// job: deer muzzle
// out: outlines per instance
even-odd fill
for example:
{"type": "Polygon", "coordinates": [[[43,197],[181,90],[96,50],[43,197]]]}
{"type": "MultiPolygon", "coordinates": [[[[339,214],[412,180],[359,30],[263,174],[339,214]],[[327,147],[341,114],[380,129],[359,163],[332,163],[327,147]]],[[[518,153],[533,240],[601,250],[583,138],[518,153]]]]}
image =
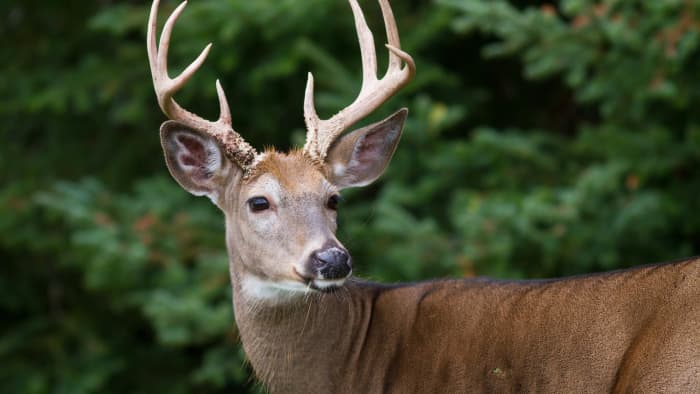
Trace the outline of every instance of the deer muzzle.
{"type": "Polygon", "coordinates": [[[311,282],[312,287],[321,290],[342,286],[344,280],[349,277],[352,272],[352,260],[347,250],[334,242],[330,242],[320,249],[313,252],[310,257],[308,263],[308,270],[313,273],[313,278],[311,282]]]}

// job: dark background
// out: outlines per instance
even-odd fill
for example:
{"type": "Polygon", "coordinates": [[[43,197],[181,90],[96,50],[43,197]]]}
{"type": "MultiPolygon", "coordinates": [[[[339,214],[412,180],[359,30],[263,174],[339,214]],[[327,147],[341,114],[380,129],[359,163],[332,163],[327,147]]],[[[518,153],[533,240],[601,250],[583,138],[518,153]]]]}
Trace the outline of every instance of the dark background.
{"type": "MultiPolygon", "coordinates": [[[[508,278],[542,278],[607,270],[700,254],[700,70],[698,0],[640,0],[610,1],[393,0],[404,49],[413,54],[419,70],[415,81],[366,121],[376,120],[406,105],[411,111],[399,149],[386,175],[372,187],[345,192],[339,237],[354,255],[357,276],[385,282],[480,275],[508,278]]],[[[0,1],[0,235],[0,392],[21,393],[256,392],[239,345],[232,313],[221,215],[208,200],[189,196],[167,175],[156,131],[164,118],[156,104],[145,54],[145,27],[150,3],[133,1],[35,1],[0,1]]],[[[271,144],[283,148],[304,143],[302,104],[307,70],[315,72],[319,113],[324,118],[351,102],[360,88],[360,60],[349,6],[342,0],[192,0],[175,29],[170,59],[172,75],[188,64],[209,41],[215,43],[208,62],[177,98],[183,106],[211,119],[218,116],[214,80],[220,77],[230,100],[235,128],[258,149],[271,144]]],[[[384,40],[379,9],[375,1],[361,0],[380,47],[384,40]]],[[[161,23],[177,3],[166,1],[161,6],[161,23]]]]}

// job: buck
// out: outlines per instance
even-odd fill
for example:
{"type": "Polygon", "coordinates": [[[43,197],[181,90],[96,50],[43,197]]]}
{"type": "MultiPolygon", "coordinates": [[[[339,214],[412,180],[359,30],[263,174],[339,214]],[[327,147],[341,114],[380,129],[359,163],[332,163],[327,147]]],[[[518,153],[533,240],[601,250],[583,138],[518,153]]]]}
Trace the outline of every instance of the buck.
{"type": "Polygon", "coordinates": [[[224,213],[235,316],[244,350],[257,376],[270,391],[286,393],[467,392],[700,392],[700,261],[694,259],[608,273],[553,280],[529,281],[499,281],[482,279],[444,280],[408,284],[384,285],[353,279],[351,255],[336,237],[336,213],[341,189],[367,185],[379,177],[389,162],[400,138],[407,110],[403,109],[381,121],[348,133],[343,132],[384,103],[415,76],[413,58],[400,49],[399,34],[388,0],[379,0],[388,38],[389,65],[385,77],[377,79],[377,61],[372,35],[356,0],[349,0],[354,16],[362,58],[363,84],[355,101],[330,119],[320,119],[314,108],[314,79],[309,73],[304,108],[307,133],[304,149],[283,153],[272,150],[259,153],[232,128],[230,111],[221,84],[216,81],[221,117],[212,123],[181,108],[172,98],[204,62],[211,44],[178,77],[170,78],[166,69],[171,30],[186,4],[178,6],[165,23],[159,45],[155,40],[158,0],[152,4],[147,38],[148,56],[158,103],[169,119],[159,129],[169,173],[190,193],[209,197],[224,213]]]}

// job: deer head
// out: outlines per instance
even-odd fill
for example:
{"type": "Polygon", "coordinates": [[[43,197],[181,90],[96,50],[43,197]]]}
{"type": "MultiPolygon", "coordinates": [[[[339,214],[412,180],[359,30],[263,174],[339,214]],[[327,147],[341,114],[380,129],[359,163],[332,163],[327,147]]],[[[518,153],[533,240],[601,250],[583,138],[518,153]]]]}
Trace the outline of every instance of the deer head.
{"type": "Polygon", "coordinates": [[[316,291],[327,291],[342,285],[352,272],[352,260],[347,250],[336,237],[336,213],[340,191],[345,188],[367,185],[377,179],[385,169],[399,141],[407,110],[403,109],[384,120],[343,135],[343,132],[377,108],[413,78],[416,68],[411,57],[400,49],[399,37],[392,11],[387,0],[380,0],[388,39],[389,63],[386,76],[377,79],[377,63],[373,39],[357,1],[349,0],[355,19],[363,63],[363,83],[359,94],[354,102],[329,119],[319,119],[315,110],[313,76],[309,73],[304,108],[307,136],[304,148],[286,153],[270,150],[259,153],[233,129],[228,104],[220,82],[216,82],[221,117],[214,122],[203,119],[179,106],[172,97],[191,77],[203,63],[211,47],[210,43],[194,62],[175,78],[169,78],[167,70],[167,55],[173,26],[186,5],[185,1],[171,14],[164,26],[159,44],[155,37],[159,0],[152,4],[148,33],[148,56],[159,106],[171,120],[162,124],[160,131],[161,141],[169,171],[181,186],[192,194],[208,196],[224,213],[226,218],[226,234],[232,273],[246,293],[253,297],[279,299],[281,295],[292,295],[316,291]]]}

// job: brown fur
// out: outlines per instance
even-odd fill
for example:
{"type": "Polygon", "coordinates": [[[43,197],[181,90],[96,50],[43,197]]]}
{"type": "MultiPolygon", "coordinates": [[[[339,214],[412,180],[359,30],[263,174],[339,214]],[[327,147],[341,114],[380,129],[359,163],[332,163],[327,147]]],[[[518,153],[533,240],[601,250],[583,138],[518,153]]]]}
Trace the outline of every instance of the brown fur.
{"type": "Polygon", "coordinates": [[[257,305],[246,298],[234,281],[234,306],[244,348],[257,375],[273,393],[509,393],[532,392],[549,393],[660,392],[697,393],[700,384],[700,260],[644,267],[625,271],[557,280],[511,282],[480,280],[449,280],[394,286],[355,282],[333,294],[318,294],[283,305],[257,305]]]}
{"type": "Polygon", "coordinates": [[[273,148],[268,148],[262,156],[264,158],[253,168],[246,182],[250,183],[263,174],[269,174],[279,181],[281,185],[285,190],[294,191],[306,184],[312,183],[319,175],[323,173],[323,169],[321,165],[306,156],[301,150],[295,149],[287,153],[279,152],[273,148]]]}

